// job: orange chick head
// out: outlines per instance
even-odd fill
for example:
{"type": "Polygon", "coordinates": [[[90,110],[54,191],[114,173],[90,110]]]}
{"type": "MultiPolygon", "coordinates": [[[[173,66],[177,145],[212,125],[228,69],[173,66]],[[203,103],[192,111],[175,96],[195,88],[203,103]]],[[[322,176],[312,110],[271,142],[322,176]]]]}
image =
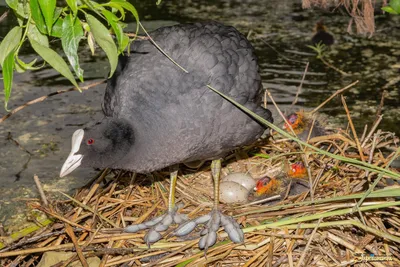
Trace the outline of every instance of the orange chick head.
{"type": "Polygon", "coordinates": [[[302,111],[298,111],[300,112],[293,113],[288,116],[286,120],[287,120],[287,124],[286,122],[283,128],[287,131],[289,132],[290,130],[289,124],[295,132],[301,130],[304,126],[305,122],[304,118],[304,114],[302,111]]]}
{"type": "Polygon", "coordinates": [[[303,162],[301,160],[290,165],[290,167],[288,171],[288,176],[292,178],[302,178],[306,177],[307,170],[305,167],[303,162]]]}
{"type": "Polygon", "coordinates": [[[279,188],[281,184],[281,182],[275,178],[265,177],[266,178],[262,178],[256,183],[256,187],[254,188],[255,194],[256,196],[267,195],[273,194],[279,191],[279,188]]]}

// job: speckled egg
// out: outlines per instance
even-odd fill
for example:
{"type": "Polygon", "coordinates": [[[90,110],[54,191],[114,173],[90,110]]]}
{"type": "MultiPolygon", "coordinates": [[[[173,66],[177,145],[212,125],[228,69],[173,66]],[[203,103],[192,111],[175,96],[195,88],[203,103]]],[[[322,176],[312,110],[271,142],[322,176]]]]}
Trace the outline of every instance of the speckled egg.
{"type": "Polygon", "coordinates": [[[253,190],[256,185],[256,181],[249,175],[244,173],[233,173],[226,176],[222,179],[223,182],[228,181],[234,182],[239,184],[246,188],[248,191],[253,190]]]}
{"type": "Polygon", "coordinates": [[[247,197],[249,192],[246,188],[239,184],[231,181],[224,181],[220,183],[220,200],[225,203],[238,203],[247,202],[247,197]]]}

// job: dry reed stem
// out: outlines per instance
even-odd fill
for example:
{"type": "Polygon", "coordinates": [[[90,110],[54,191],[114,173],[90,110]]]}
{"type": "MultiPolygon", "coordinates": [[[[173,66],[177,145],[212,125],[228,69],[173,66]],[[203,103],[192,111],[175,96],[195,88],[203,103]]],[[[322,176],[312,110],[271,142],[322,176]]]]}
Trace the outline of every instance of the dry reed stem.
{"type": "Polygon", "coordinates": [[[347,106],[345,99],[343,95],[341,95],[341,97],[342,103],[346,112],[347,117],[353,134],[354,140],[355,138],[356,143],[359,153],[360,157],[362,161],[366,161],[365,160],[362,148],[357,135],[353,122],[351,118],[350,112],[347,106]]]}
{"type": "Polygon", "coordinates": [[[311,115],[315,113],[331,100],[336,96],[340,94],[341,94],[355,85],[360,81],[358,80],[356,80],[356,81],[350,84],[343,88],[338,90],[322,103],[317,107],[313,109],[310,113],[311,115]]]}
{"type": "Polygon", "coordinates": [[[302,78],[302,79],[299,86],[298,87],[295,97],[291,105],[291,108],[297,103],[299,94],[301,93],[302,86],[304,82],[308,69],[309,65],[309,62],[307,62],[302,78]]]}
{"type": "Polygon", "coordinates": [[[34,177],[34,181],[38,190],[39,193],[44,205],[45,205],[46,208],[49,204],[45,195],[40,181],[38,176],[35,173],[34,177]]]}
{"type": "Polygon", "coordinates": [[[384,116],[379,116],[377,120],[375,121],[373,126],[367,136],[364,140],[361,146],[362,147],[366,147],[364,146],[368,143],[367,142],[371,137],[376,130],[381,121],[383,117],[384,116]]]}
{"type": "Polygon", "coordinates": [[[74,245],[75,249],[80,261],[83,266],[84,267],[89,267],[89,266],[84,256],[81,248],[78,243],[77,239],[71,226],[67,224],[65,225],[66,229],[66,232],[69,236],[70,237],[72,242],[74,245]]]}

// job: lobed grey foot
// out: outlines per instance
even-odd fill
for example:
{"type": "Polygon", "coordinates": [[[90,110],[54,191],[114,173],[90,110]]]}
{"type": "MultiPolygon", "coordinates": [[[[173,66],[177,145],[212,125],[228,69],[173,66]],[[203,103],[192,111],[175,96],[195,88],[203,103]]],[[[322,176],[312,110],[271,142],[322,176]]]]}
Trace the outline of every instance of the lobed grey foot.
{"type": "Polygon", "coordinates": [[[178,208],[179,207],[175,207],[175,208],[163,215],[152,219],[152,220],[139,224],[132,225],[125,228],[123,232],[134,233],[146,229],[150,229],[145,236],[144,240],[149,248],[151,244],[156,242],[162,238],[161,232],[166,231],[170,225],[174,224],[181,224],[187,220],[187,216],[177,212],[178,208]]]}
{"type": "Polygon", "coordinates": [[[184,236],[188,234],[194,230],[197,225],[201,224],[205,224],[205,228],[200,232],[201,237],[199,241],[199,248],[207,251],[207,249],[215,244],[217,239],[217,233],[218,229],[222,226],[229,237],[234,243],[242,243],[244,240],[244,235],[239,225],[231,216],[227,216],[223,214],[217,209],[213,209],[209,214],[205,215],[193,220],[188,221],[179,226],[174,232],[174,235],[179,236],[184,236]]]}

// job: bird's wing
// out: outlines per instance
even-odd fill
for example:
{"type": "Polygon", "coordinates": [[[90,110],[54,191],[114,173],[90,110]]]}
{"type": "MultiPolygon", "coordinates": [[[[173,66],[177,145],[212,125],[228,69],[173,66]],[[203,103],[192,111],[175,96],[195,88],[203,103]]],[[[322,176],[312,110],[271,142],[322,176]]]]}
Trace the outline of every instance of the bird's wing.
{"type": "Polygon", "coordinates": [[[113,117],[115,107],[119,105],[120,100],[120,93],[118,89],[117,91],[117,81],[119,77],[123,75],[124,70],[127,65],[129,57],[125,55],[120,55],[118,60],[118,64],[116,69],[113,75],[110,79],[108,79],[104,97],[102,105],[103,113],[108,117],[113,117]]]}

